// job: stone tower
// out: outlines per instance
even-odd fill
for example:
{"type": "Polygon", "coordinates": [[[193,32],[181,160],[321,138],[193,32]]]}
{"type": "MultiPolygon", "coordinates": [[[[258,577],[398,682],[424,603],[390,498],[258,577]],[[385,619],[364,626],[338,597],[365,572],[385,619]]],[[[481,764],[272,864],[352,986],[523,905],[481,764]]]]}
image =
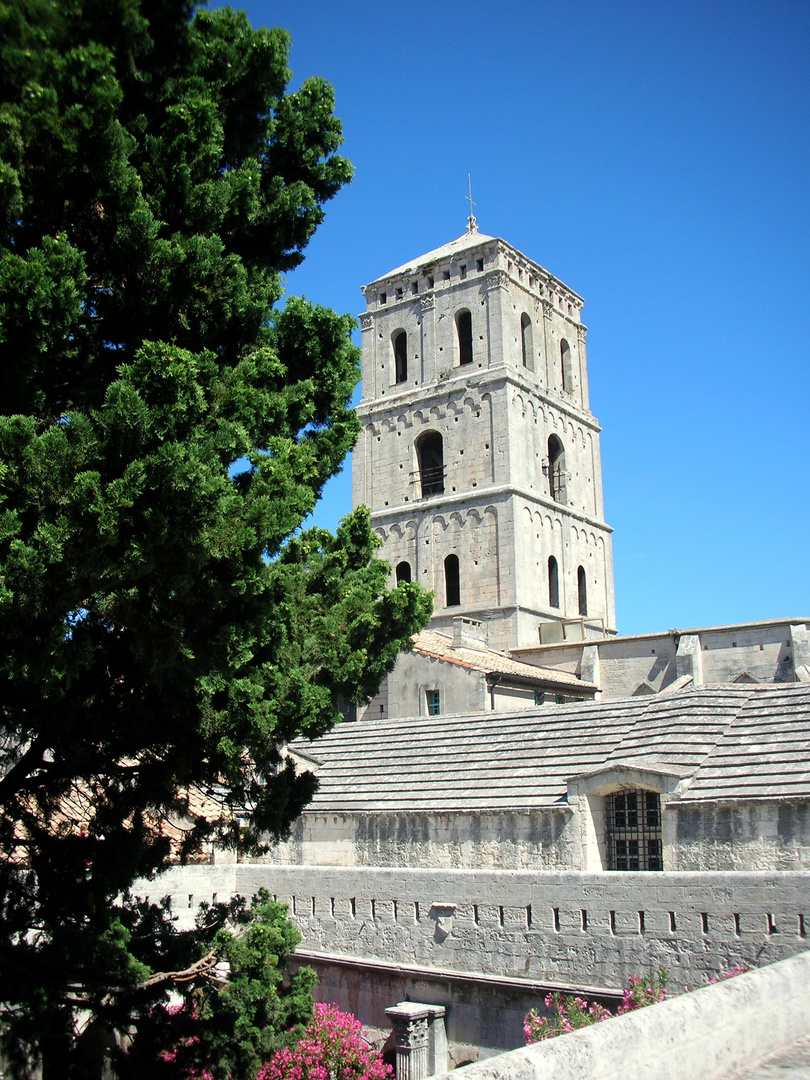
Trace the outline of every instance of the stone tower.
{"type": "Polygon", "coordinates": [[[353,502],[370,506],[373,526],[383,541],[381,556],[391,563],[396,579],[413,580],[435,593],[434,629],[451,631],[455,616],[486,622],[489,647],[504,650],[567,637],[601,636],[615,628],[611,531],[604,521],[598,423],[589,408],[584,324],[580,317],[583,299],[505,241],[478,233],[472,217],[465,235],[381,277],[362,289],[367,305],[362,324],[362,399],[357,409],[364,428],[353,456],[353,502]]]}

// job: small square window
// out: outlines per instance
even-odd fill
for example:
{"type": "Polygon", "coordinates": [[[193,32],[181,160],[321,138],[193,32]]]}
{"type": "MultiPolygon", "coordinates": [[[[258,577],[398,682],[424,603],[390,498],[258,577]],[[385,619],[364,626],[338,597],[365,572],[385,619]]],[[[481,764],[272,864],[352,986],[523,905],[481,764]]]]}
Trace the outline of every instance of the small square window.
{"type": "Polygon", "coordinates": [[[484,262],[483,258],[481,258],[476,260],[476,267],[477,271],[482,272],[484,268],[484,262]]]}
{"type": "Polygon", "coordinates": [[[384,290],[379,295],[380,304],[385,305],[387,301],[387,294],[384,290]]]}
{"type": "Polygon", "coordinates": [[[461,264],[459,267],[459,275],[462,280],[466,278],[467,274],[467,268],[465,264],[461,264]]]}
{"type": "Polygon", "coordinates": [[[428,289],[433,289],[434,287],[434,277],[432,276],[428,276],[427,279],[427,285],[428,289]]]}
{"type": "Polygon", "coordinates": [[[450,280],[451,275],[449,270],[444,270],[442,273],[443,280],[448,281],[450,280]]]}
{"type": "Polygon", "coordinates": [[[397,299],[401,299],[403,295],[403,291],[401,287],[397,287],[396,293],[397,299]]]}
{"type": "Polygon", "coordinates": [[[417,295],[419,291],[418,282],[412,282],[411,287],[411,291],[413,295],[417,295]]]}
{"type": "Polygon", "coordinates": [[[440,715],[440,694],[439,690],[426,690],[427,711],[429,716],[433,716],[440,715]]]}

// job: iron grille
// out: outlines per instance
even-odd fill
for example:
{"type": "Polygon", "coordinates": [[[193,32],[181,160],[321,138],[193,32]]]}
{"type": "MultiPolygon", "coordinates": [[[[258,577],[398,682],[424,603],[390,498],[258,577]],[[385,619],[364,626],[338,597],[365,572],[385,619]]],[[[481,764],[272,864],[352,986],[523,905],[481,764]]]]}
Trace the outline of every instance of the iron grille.
{"type": "Polygon", "coordinates": [[[422,496],[426,497],[444,492],[444,469],[442,465],[434,466],[422,467],[420,476],[422,496]]]}
{"type": "Polygon", "coordinates": [[[605,802],[606,828],[606,839],[608,854],[608,869],[623,871],[644,870],[659,871],[663,870],[661,831],[661,816],[660,799],[657,793],[639,790],[616,792],[607,796],[605,802]]]}

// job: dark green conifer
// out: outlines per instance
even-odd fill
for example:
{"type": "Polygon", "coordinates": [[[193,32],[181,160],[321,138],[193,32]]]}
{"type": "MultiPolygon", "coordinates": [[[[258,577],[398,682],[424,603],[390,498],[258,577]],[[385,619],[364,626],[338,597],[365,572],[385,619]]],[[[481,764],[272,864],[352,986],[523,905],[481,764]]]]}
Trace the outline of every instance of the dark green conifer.
{"type": "Polygon", "coordinates": [[[428,613],[429,599],[414,585],[388,591],[366,512],[352,513],[335,536],[321,530],[298,531],[329,477],[338,471],[359,430],[349,402],[359,372],[351,319],[294,298],[279,308],[281,273],[296,266],[329,201],[350,178],[330,86],[317,78],[288,93],[287,33],[251,29],[244,15],[225,9],[209,13],[184,0],[7,0],[0,4],[0,854],[0,1002],[5,1003],[9,1047],[42,1054],[46,1077],[89,1075],[75,1018],[96,1017],[96,1030],[122,1030],[144,1015],[165,984],[139,989],[153,971],[190,963],[211,943],[170,932],[155,909],[113,906],[135,879],[164,867],[171,851],[162,823],[185,821],[184,856],[212,843],[237,842],[249,852],[264,835],[281,835],[312,795],[313,779],[280,758],[279,748],[297,735],[317,735],[338,720],[337,702],[369,696],[428,613]],[[219,818],[195,816],[188,792],[203,792],[222,808],[219,818]]]}

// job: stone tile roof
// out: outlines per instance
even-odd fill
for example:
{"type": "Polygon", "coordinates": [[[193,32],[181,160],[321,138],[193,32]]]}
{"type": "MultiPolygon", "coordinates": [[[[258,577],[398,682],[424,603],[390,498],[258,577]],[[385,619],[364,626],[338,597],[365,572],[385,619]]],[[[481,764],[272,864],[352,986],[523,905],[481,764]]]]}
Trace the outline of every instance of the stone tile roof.
{"type": "Polygon", "coordinates": [[[568,778],[603,765],[644,762],[658,767],[675,766],[687,774],[682,800],[810,797],[810,685],[768,686],[737,685],[695,689],[666,699],[634,698],[465,716],[345,723],[311,746],[320,763],[319,787],[310,811],[376,812],[532,809],[565,805],[568,778]]]}
{"type": "Polygon", "coordinates": [[[427,264],[450,258],[455,255],[469,248],[477,247],[496,238],[478,232],[465,234],[446,244],[423,255],[415,258],[379,277],[374,281],[380,281],[388,278],[405,274],[427,264]]]}
{"type": "Polygon", "coordinates": [[[584,682],[571,673],[546,668],[517,661],[505,654],[489,650],[453,646],[451,637],[437,631],[425,630],[413,636],[412,650],[421,655],[490,674],[498,673],[528,679],[541,684],[595,691],[599,689],[593,684],[584,682]]]}

